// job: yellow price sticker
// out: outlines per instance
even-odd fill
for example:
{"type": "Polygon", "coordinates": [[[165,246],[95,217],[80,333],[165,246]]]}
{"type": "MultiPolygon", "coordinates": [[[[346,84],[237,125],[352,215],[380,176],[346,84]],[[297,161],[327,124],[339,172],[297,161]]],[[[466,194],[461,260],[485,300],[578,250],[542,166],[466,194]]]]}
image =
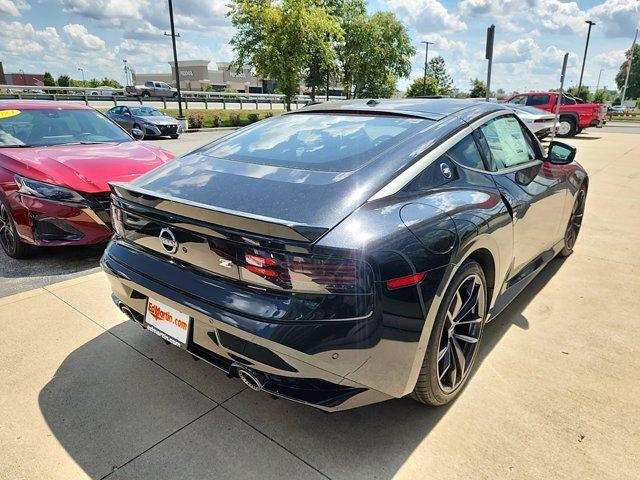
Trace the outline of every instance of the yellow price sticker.
{"type": "Polygon", "coordinates": [[[18,115],[22,112],[19,110],[0,110],[0,118],[6,118],[18,115]]]}

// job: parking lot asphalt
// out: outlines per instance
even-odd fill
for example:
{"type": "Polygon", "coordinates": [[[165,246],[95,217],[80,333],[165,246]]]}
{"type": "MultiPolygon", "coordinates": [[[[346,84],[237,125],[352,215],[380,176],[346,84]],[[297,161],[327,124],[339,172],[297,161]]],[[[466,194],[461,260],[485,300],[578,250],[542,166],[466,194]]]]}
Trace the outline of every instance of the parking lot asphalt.
{"type": "MultiPolygon", "coordinates": [[[[40,287],[97,271],[100,257],[104,249],[104,245],[47,249],[35,249],[31,258],[23,260],[14,260],[6,256],[0,247],[0,297],[9,295],[40,287]]],[[[148,140],[144,143],[160,146],[177,155],[181,155],[222,136],[229,134],[232,130],[222,129],[218,131],[194,132],[183,134],[179,139],[173,140],[167,138],[148,140]]]]}
{"type": "Polygon", "coordinates": [[[573,256],[549,264],[508,309],[486,328],[476,373],[462,395],[451,406],[431,409],[406,398],[331,415],[243,388],[242,384],[127,321],[111,302],[109,284],[101,272],[0,298],[4,321],[0,345],[0,376],[4,383],[0,399],[0,479],[51,479],[336,478],[562,479],[587,478],[610,479],[637,478],[640,467],[640,350],[637,339],[637,323],[640,307],[640,262],[637,251],[640,230],[640,136],[602,129],[571,140],[579,149],[578,159],[591,175],[584,226],[573,256]]]}

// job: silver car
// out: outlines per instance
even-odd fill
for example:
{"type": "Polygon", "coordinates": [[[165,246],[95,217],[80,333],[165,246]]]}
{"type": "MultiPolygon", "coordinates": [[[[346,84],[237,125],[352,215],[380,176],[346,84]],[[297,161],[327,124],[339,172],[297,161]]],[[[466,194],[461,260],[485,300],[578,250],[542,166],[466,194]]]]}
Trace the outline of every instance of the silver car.
{"type": "Polygon", "coordinates": [[[152,107],[142,106],[118,106],[112,108],[106,112],[106,115],[124,128],[129,132],[135,129],[140,129],[145,133],[145,137],[159,137],[168,136],[175,139],[182,133],[182,128],[178,121],[172,117],[164,114],[159,110],[152,107]]]}

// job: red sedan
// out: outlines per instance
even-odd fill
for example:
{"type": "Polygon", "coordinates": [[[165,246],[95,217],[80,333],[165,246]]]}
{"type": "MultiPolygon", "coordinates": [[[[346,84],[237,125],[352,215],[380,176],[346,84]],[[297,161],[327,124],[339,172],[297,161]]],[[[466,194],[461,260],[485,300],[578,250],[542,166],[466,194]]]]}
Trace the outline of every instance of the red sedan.
{"type": "Polygon", "coordinates": [[[173,158],[172,154],[163,149],[137,142],[125,131],[101,113],[87,106],[38,101],[0,101],[0,244],[6,253],[13,258],[21,258],[28,255],[30,245],[43,246],[81,245],[100,243],[108,239],[112,234],[109,209],[110,197],[109,181],[130,181],[173,158]]]}

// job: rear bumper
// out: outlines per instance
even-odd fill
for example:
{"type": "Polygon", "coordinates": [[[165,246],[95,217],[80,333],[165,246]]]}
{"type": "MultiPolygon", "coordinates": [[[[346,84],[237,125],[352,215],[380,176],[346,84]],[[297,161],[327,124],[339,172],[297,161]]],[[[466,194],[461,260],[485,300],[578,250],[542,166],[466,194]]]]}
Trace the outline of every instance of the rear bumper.
{"type": "MultiPolygon", "coordinates": [[[[111,284],[114,300],[121,308],[125,305],[130,312],[130,318],[144,326],[147,298],[151,297],[189,316],[192,320],[185,350],[234,376],[244,370],[260,380],[261,389],[268,393],[329,411],[344,410],[405,395],[406,383],[398,386],[393,383],[408,375],[414,359],[417,342],[397,342],[381,339],[376,318],[318,322],[268,322],[249,317],[211,303],[182,290],[186,287],[182,278],[168,284],[134,269],[127,262],[123,250],[129,248],[112,241],[102,259],[102,266],[111,284]],[[373,365],[373,369],[364,366],[373,365]]],[[[153,271],[153,256],[149,255],[148,271],[153,271]]],[[[158,261],[164,265],[158,267],[166,268],[169,262],[158,261]]],[[[139,251],[138,256],[148,255],[139,251]]]]}

